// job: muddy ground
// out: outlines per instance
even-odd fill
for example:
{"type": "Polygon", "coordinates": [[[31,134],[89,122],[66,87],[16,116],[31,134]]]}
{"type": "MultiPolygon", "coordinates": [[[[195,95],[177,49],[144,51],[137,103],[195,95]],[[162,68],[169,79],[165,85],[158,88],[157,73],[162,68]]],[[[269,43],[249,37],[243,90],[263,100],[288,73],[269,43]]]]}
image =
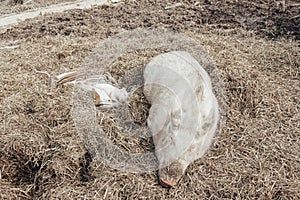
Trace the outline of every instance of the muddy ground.
{"type": "MultiPolygon", "coordinates": [[[[175,6],[175,1],[128,1],[116,5],[95,7],[89,10],[74,10],[56,14],[49,14],[25,21],[0,34],[0,92],[0,199],[177,199],[300,199],[300,194],[300,136],[299,95],[300,91],[299,68],[300,53],[299,40],[299,5],[297,1],[233,1],[182,1],[181,6],[175,6]],[[97,43],[106,38],[122,31],[134,29],[140,27],[164,27],[191,37],[204,47],[216,62],[224,84],[226,107],[226,123],[213,146],[205,157],[191,164],[176,188],[163,188],[157,182],[157,172],[137,174],[121,172],[110,168],[92,157],[77,134],[71,114],[72,102],[72,87],[67,87],[50,90],[45,77],[36,74],[35,70],[47,71],[57,74],[80,68],[97,43]],[[2,47],[6,46],[18,46],[12,49],[2,47]]],[[[148,52],[125,56],[115,64],[138,66],[146,64],[154,53],[148,52]]],[[[140,148],[147,148],[149,144],[141,144],[140,148]]]]}

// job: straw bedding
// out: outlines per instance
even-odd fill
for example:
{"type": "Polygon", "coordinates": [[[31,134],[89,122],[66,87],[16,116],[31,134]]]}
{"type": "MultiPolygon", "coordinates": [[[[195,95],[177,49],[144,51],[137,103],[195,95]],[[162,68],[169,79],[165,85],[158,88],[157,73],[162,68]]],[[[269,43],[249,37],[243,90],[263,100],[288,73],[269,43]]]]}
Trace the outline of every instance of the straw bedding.
{"type": "MultiPolygon", "coordinates": [[[[228,26],[219,26],[218,22],[210,21],[206,23],[193,23],[192,3],[185,2],[185,7],[163,10],[167,3],[161,2],[154,4],[149,1],[131,1],[117,6],[97,7],[86,11],[75,10],[61,14],[49,15],[26,21],[0,35],[0,47],[5,46],[18,45],[18,48],[0,50],[0,180],[0,199],[174,199],[300,199],[300,193],[300,123],[300,97],[299,65],[300,51],[297,29],[288,30],[282,26],[282,30],[273,34],[274,27],[267,27],[261,32],[257,29],[249,26],[243,27],[230,21],[226,22],[228,26]],[[34,70],[44,70],[57,74],[78,69],[95,46],[96,42],[125,29],[149,26],[172,28],[198,41],[208,52],[216,62],[224,84],[225,95],[226,123],[218,137],[217,141],[206,155],[189,166],[186,173],[177,187],[171,189],[161,187],[158,183],[157,172],[135,174],[122,172],[110,168],[94,158],[86,151],[83,141],[78,137],[71,114],[72,102],[72,87],[61,87],[51,90],[47,84],[47,78],[36,74],[34,70]],[[164,18],[170,13],[172,24],[164,18]],[[149,9],[158,13],[149,15],[149,9]],[[110,20],[108,14],[114,15],[110,20]]],[[[144,52],[126,55],[115,61],[114,66],[136,66],[146,64],[156,52],[144,52]]],[[[138,122],[144,123],[147,113],[147,103],[142,99],[141,90],[130,99],[141,106],[131,106],[138,122]]],[[[140,152],[153,149],[151,140],[135,144],[119,139],[115,143],[125,148],[130,146],[130,150],[140,152]]],[[[117,135],[119,130],[108,122],[105,129],[117,135]]],[[[270,3],[260,3],[262,9],[272,10],[270,3]]],[[[215,1],[206,1],[208,8],[213,8],[215,1]]],[[[295,12],[281,14],[291,17],[295,12]]],[[[227,1],[231,6],[234,1],[227,1]]],[[[229,6],[227,10],[235,10],[229,6]]],[[[245,1],[251,7],[251,2],[245,1]]]]}

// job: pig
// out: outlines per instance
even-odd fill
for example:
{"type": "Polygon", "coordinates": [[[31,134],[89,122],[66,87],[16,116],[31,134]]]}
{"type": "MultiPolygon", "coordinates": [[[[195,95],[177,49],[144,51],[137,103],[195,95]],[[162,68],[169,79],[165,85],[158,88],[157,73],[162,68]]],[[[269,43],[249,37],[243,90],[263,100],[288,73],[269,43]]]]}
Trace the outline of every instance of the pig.
{"type": "Polygon", "coordinates": [[[155,149],[155,154],[158,160],[159,166],[158,174],[160,183],[164,186],[171,187],[176,186],[178,182],[184,174],[188,166],[197,159],[201,158],[206,153],[213,141],[216,131],[219,119],[218,104],[217,100],[213,92],[210,77],[197,61],[187,52],[183,51],[172,51],[172,52],[161,54],[153,58],[146,66],[144,70],[144,87],[143,92],[146,98],[151,105],[147,120],[147,124],[151,132],[155,149]]]}

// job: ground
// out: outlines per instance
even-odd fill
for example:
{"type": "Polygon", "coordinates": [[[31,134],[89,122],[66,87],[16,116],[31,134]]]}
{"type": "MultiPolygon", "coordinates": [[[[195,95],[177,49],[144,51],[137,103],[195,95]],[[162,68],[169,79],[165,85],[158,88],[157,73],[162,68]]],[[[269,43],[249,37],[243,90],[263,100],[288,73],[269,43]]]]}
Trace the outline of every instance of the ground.
{"type": "MultiPolygon", "coordinates": [[[[131,1],[116,4],[96,7],[89,10],[73,10],[56,14],[49,14],[22,22],[0,34],[0,122],[0,199],[164,199],[300,199],[300,136],[299,95],[300,91],[299,70],[300,53],[299,38],[299,3],[295,1],[245,1],[228,0],[224,1],[181,1],[181,5],[173,7],[177,1],[131,1]],[[100,41],[122,31],[134,29],[139,27],[163,27],[193,38],[203,46],[215,61],[223,82],[225,92],[226,124],[218,135],[218,139],[206,155],[189,166],[186,173],[175,188],[163,188],[158,182],[156,172],[138,174],[121,172],[113,169],[96,160],[87,150],[83,142],[77,134],[71,114],[72,102],[72,87],[61,87],[50,90],[45,77],[36,74],[36,70],[46,71],[56,74],[78,69],[100,41]],[[12,49],[2,48],[6,46],[18,46],[12,49]]],[[[155,53],[146,51],[124,56],[116,61],[115,66],[136,66],[146,64],[155,53]]],[[[19,13],[23,9],[24,5],[5,4],[0,13],[7,14],[10,8],[19,13]]],[[[148,143],[142,143],[137,149],[145,150],[152,145],[148,143]]],[[[43,6],[39,1],[35,1],[35,7],[43,6]]],[[[145,107],[137,107],[135,112],[142,111],[145,107]]],[[[111,71],[117,78],[118,72],[111,71]]],[[[141,124],[146,117],[141,116],[141,124]]],[[[0,1],[3,5],[9,1],[0,1]]],[[[48,1],[54,3],[63,1],[48,1]]]]}

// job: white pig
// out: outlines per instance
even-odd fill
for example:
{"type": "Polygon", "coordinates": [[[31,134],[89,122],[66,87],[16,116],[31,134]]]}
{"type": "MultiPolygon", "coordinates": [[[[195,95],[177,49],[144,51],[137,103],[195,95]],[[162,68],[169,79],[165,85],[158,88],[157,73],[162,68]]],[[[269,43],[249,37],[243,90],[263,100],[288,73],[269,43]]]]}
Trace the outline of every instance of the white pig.
{"type": "Polygon", "coordinates": [[[152,134],[156,156],[159,162],[159,176],[161,184],[172,187],[176,185],[179,180],[185,172],[187,166],[195,160],[201,158],[208,149],[212,142],[216,131],[219,118],[218,105],[217,100],[213,92],[209,75],[206,72],[200,65],[189,53],[180,51],[174,51],[156,56],[145,68],[144,73],[144,94],[151,105],[147,122],[152,134]]]}

